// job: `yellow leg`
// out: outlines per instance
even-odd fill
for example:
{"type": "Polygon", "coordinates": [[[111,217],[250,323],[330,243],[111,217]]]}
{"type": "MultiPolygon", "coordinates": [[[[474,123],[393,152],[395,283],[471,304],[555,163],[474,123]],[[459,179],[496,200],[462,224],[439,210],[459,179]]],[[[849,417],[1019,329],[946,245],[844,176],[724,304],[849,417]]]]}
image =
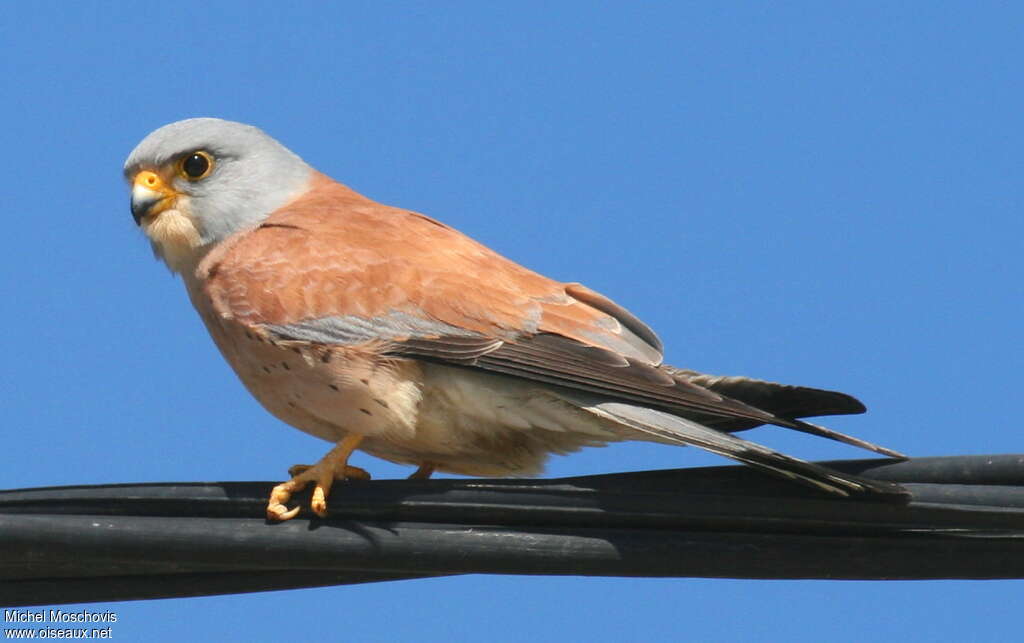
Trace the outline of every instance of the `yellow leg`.
{"type": "MultiPolygon", "coordinates": [[[[344,474],[336,476],[336,479],[349,479],[370,480],[372,476],[364,469],[351,465],[346,464],[344,474]]],[[[288,474],[293,478],[312,468],[315,465],[295,464],[288,468],[288,474]]]]}
{"type": "Polygon", "coordinates": [[[326,498],[335,479],[369,479],[369,474],[364,470],[347,464],[347,460],[363,439],[363,435],[349,434],[344,438],[329,452],[314,465],[295,465],[288,470],[293,479],[276,486],[271,492],[267,508],[267,519],[274,521],[282,521],[290,519],[299,513],[300,507],[289,509],[285,506],[293,494],[305,488],[311,481],[316,483],[311,502],[311,509],[319,516],[326,517],[327,511],[326,498]]]}
{"type": "Polygon", "coordinates": [[[431,463],[425,462],[420,464],[417,470],[408,476],[409,480],[417,479],[424,480],[429,479],[435,470],[435,466],[431,463]]]}

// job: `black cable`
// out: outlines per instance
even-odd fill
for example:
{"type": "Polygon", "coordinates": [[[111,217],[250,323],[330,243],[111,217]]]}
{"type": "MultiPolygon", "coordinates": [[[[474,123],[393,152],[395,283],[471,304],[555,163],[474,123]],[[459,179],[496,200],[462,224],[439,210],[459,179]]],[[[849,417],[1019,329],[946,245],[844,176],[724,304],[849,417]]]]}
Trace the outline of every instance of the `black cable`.
{"type": "MultiPolygon", "coordinates": [[[[876,579],[1024,578],[1024,455],[926,457],[910,461],[868,460],[823,463],[835,469],[903,484],[911,495],[904,501],[834,498],[737,466],[534,480],[405,480],[338,483],[330,498],[331,518],[319,519],[306,512],[288,522],[273,525],[262,518],[272,482],[181,483],[40,488],[0,492],[0,605],[15,606],[205,595],[476,573],[684,577],[876,579]]],[[[308,503],[308,493],[293,500],[308,503]]]]}

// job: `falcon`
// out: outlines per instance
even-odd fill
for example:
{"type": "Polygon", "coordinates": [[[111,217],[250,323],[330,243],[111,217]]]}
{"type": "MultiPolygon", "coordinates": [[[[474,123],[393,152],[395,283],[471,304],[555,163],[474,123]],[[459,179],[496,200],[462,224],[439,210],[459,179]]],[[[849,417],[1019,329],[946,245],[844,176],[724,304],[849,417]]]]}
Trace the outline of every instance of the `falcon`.
{"type": "Polygon", "coordinates": [[[561,283],[529,270],[442,223],[417,212],[376,203],[315,170],[284,146],[254,126],[212,118],[197,118],[171,123],[152,132],[132,151],[123,168],[131,190],[131,212],[160,259],[182,277],[192,303],[221,353],[253,396],[279,420],[336,444],[316,465],[291,467],[289,480],[273,488],[266,508],[269,520],[290,520],[301,508],[287,506],[293,494],[314,483],[310,509],[324,517],[333,481],[370,476],[347,461],[356,448],[386,460],[418,467],[412,477],[429,477],[434,470],[473,476],[516,476],[540,474],[547,456],[624,440],[695,446],[832,494],[902,494],[898,485],[848,475],[774,451],[731,434],[766,423],[844,442],[895,458],[901,454],[798,418],[864,412],[863,404],[846,394],[737,377],[713,376],[662,364],[662,341],[644,322],[610,299],[578,283],[561,283]]]}

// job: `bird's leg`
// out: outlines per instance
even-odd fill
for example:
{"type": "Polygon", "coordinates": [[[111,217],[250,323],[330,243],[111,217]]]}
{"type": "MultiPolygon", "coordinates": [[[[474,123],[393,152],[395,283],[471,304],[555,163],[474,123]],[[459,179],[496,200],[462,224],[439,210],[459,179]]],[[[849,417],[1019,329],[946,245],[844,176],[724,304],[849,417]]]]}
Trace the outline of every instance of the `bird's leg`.
{"type": "Polygon", "coordinates": [[[428,462],[424,462],[419,465],[416,471],[409,475],[407,479],[414,480],[422,480],[429,479],[435,470],[435,465],[428,462]]]}
{"type": "MultiPolygon", "coordinates": [[[[349,479],[370,480],[372,475],[364,469],[351,465],[346,465],[344,475],[336,475],[336,479],[349,479]]],[[[288,468],[288,473],[291,477],[295,477],[310,469],[316,465],[296,464],[288,468]]]]}
{"type": "Polygon", "coordinates": [[[294,493],[303,490],[311,481],[316,483],[311,502],[311,509],[319,516],[326,517],[327,513],[326,497],[335,479],[360,479],[367,480],[371,477],[365,470],[347,464],[347,460],[363,439],[362,435],[350,433],[319,461],[314,465],[295,465],[288,470],[293,479],[276,486],[271,492],[266,512],[269,520],[282,521],[293,518],[299,512],[300,506],[288,510],[285,505],[294,493]]]}

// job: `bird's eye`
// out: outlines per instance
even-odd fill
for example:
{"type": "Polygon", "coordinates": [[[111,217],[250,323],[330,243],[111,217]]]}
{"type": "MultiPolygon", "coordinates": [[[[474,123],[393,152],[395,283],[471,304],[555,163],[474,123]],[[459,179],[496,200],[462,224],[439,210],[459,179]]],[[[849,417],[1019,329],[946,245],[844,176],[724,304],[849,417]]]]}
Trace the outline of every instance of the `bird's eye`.
{"type": "Polygon", "coordinates": [[[199,180],[208,176],[213,167],[213,160],[211,156],[204,151],[199,150],[191,153],[182,158],[179,167],[179,172],[181,176],[191,181],[199,180]]]}

